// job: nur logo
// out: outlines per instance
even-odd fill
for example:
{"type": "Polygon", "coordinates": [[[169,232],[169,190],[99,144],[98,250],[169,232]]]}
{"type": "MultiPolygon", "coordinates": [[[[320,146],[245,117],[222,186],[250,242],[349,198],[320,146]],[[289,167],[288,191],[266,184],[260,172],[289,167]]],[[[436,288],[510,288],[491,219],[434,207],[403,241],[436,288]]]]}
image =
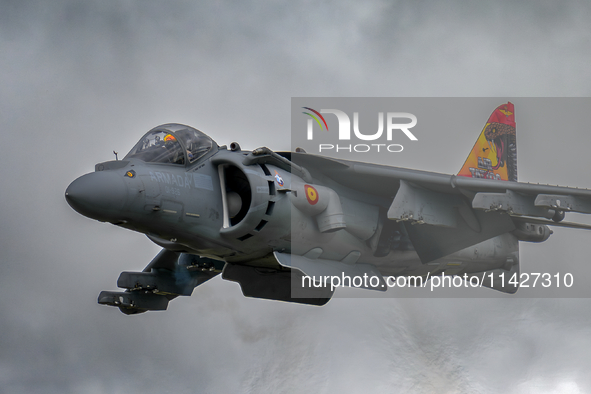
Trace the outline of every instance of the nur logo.
{"type": "MultiPolygon", "coordinates": [[[[353,133],[356,138],[363,141],[375,141],[381,138],[386,130],[386,141],[392,141],[393,137],[395,131],[400,131],[413,142],[418,140],[415,136],[409,129],[413,128],[417,123],[417,118],[414,114],[403,112],[387,112],[385,117],[383,112],[378,112],[378,130],[372,134],[367,134],[361,133],[359,126],[359,112],[353,112],[353,133]],[[402,119],[406,119],[407,123],[398,123],[402,119]]],[[[345,112],[335,109],[321,109],[318,111],[309,107],[302,107],[310,112],[301,112],[310,117],[307,122],[307,140],[314,140],[314,121],[319,125],[320,129],[328,131],[328,125],[325,118],[322,114],[332,114],[336,116],[338,123],[338,137],[339,141],[347,141],[351,140],[351,121],[349,117],[345,112]]],[[[342,146],[330,144],[319,144],[319,152],[326,150],[336,149],[336,151],[345,150],[351,152],[368,152],[372,150],[379,152],[381,147],[390,152],[402,152],[403,146],[399,144],[384,144],[375,143],[373,144],[368,144],[346,145],[342,146]]]]}

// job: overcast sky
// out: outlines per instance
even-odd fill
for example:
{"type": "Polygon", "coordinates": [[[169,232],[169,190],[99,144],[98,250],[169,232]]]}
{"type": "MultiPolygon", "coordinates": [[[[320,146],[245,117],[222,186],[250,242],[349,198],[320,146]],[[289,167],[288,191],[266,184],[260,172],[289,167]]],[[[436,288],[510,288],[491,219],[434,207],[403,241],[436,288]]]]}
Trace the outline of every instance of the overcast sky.
{"type": "MultiPolygon", "coordinates": [[[[68,184],[100,162],[113,159],[113,149],[123,155],[148,129],[166,122],[184,123],[199,128],[223,145],[237,140],[245,150],[265,146],[278,150],[290,150],[290,98],[313,96],[499,96],[499,104],[523,96],[591,96],[591,8],[586,1],[409,1],[267,2],[245,1],[200,3],[192,1],[55,1],[0,0],[0,116],[4,139],[0,147],[1,178],[0,205],[0,393],[190,393],[194,392],[285,393],[356,393],[367,387],[377,393],[590,393],[591,307],[588,299],[354,299],[336,298],[321,308],[244,298],[237,284],[216,279],[196,289],[192,297],[173,300],[168,311],[129,316],[95,303],[100,290],[114,290],[121,270],[141,270],[160,249],[142,235],[81,217],[66,204],[63,194],[68,184]]],[[[520,181],[591,187],[588,127],[533,130],[519,127],[520,110],[516,104],[520,181]]],[[[450,173],[459,170],[480,129],[472,135],[460,125],[449,125],[449,141],[423,133],[421,149],[396,157],[394,164],[450,173]],[[466,148],[457,151],[456,130],[466,148]]],[[[588,264],[589,233],[559,228],[545,244],[521,244],[521,263],[533,271],[536,263],[588,264]]],[[[546,111],[539,116],[562,117],[546,111]]],[[[493,108],[485,108],[483,122],[493,108]]]]}

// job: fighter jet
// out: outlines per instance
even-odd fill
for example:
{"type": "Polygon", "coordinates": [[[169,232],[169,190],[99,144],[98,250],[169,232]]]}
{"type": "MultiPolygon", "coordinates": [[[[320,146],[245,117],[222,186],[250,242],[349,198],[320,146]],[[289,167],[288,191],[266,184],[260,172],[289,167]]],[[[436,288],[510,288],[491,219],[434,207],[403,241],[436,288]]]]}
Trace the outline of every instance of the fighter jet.
{"type": "Polygon", "coordinates": [[[196,287],[221,273],[223,279],[239,282],[244,296],[322,306],[333,296],[334,288],[317,284],[327,277],[368,277],[376,280],[352,286],[384,291],[386,277],[431,278],[442,275],[479,275],[486,287],[513,294],[520,286],[505,279],[519,273],[519,242],[545,242],[552,233],[548,225],[589,229],[587,225],[563,222],[566,212],[591,213],[591,190],[518,182],[514,106],[510,102],[496,108],[486,123],[468,157],[457,175],[451,175],[330,158],[303,152],[275,152],[265,147],[245,152],[236,142],[222,147],[201,131],[182,124],[163,124],[147,132],[123,159],[96,164],[95,171],[71,182],[64,195],[73,209],[84,216],[144,234],[163,249],[141,272],[122,272],[116,284],[122,292],[102,291],[97,300],[101,304],[119,307],[125,315],[166,309],[170,300],[180,295],[189,296],[196,287]]]}

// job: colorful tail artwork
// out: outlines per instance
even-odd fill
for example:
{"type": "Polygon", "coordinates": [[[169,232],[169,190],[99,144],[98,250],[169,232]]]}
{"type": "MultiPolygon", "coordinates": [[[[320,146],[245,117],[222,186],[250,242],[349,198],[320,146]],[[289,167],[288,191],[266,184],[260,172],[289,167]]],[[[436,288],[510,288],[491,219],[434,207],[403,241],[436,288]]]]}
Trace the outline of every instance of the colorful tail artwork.
{"type": "Polygon", "coordinates": [[[467,159],[458,174],[460,176],[490,179],[517,181],[517,160],[514,106],[511,101],[498,107],[493,111],[467,159]]]}

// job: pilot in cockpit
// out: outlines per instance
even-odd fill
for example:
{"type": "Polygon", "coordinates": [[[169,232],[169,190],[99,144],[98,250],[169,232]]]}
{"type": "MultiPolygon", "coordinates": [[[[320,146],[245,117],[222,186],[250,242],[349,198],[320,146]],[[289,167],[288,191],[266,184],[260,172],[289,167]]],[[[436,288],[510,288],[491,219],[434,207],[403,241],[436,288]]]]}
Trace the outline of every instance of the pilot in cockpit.
{"type": "Polygon", "coordinates": [[[184,155],[183,155],[178,142],[175,137],[171,134],[167,134],[164,138],[164,146],[169,152],[169,159],[171,163],[178,164],[184,164],[184,155]]]}
{"type": "Polygon", "coordinates": [[[195,129],[185,126],[181,129],[173,132],[165,129],[161,126],[150,131],[144,137],[126,156],[126,158],[136,158],[148,162],[179,164],[183,165],[187,159],[192,163],[209,152],[213,147],[215,143],[207,136],[195,129]]]}

